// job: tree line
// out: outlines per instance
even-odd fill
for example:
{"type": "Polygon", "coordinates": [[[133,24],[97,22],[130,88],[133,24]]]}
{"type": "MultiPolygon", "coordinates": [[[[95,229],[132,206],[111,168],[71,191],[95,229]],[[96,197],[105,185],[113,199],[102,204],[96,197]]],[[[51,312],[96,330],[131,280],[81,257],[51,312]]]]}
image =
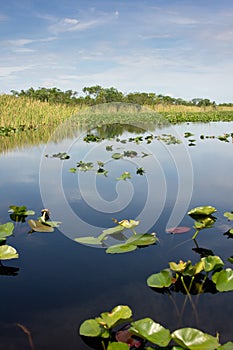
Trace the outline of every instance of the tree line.
{"type": "MultiPolygon", "coordinates": [[[[206,98],[193,98],[192,100],[188,101],[181,98],[176,98],[166,95],[142,92],[132,92],[125,94],[113,87],[108,88],[104,88],[99,85],[87,87],[82,88],[82,96],[76,91],[71,90],[63,91],[56,87],[50,88],[41,87],[37,89],[32,88],[32,87],[27,90],[15,91],[17,90],[11,90],[11,95],[18,97],[22,96],[42,101],[43,102],[57,103],[77,105],[92,105],[104,103],[117,102],[136,103],[134,104],[153,106],[160,104],[165,106],[170,105],[176,105],[195,106],[202,107],[211,106],[215,107],[216,105],[215,101],[211,101],[206,98]]],[[[233,103],[222,103],[223,106],[233,106],[233,103]]]]}

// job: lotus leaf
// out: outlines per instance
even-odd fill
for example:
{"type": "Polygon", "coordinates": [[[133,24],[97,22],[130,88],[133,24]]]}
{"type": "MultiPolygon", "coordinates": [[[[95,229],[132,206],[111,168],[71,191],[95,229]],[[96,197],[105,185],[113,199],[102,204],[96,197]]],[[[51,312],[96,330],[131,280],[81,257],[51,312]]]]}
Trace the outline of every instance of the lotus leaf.
{"type": "Polygon", "coordinates": [[[172,275],[170,270],[166,269],[164,269],[158,273],[151,275],[147,280],[147,284],[149,287],[156,288],[160,288],[169,287],[172,283],[172,275]]]}
{"type": "Polygon", "coordinates": [[[28,223],[32,230],[38,232],[53,232],[54,230],[54,228],[47,224],[43,223],[40,221],[32,220],[28,220],[28,223]]]}
{"type": "Polygon", "coordinates": [[[145,246],[153,244],[158,240],[155,233],[151,234],[137,234],[130,237],[126,242],[126,244],[133,244],[137,246],[145,246]]]}
{"type": "Polygon", "coordinates": [[[159,324],[153,321],[153,320],[149,318],[145,318],[138,321],[132,322],[131,324],[130,331],[135,334],[135,335],[140,336],[154,344],[164,347],[168,345],[171,339],[170,331],[159,324]]]}
{"type": "Polygon", "coordinates": [[[132,244],[116,244],[118,245],[114,245],[108,248],[107,247],[106,253],[111,254],[116,254],[129,252],[133,251],[137,249],[137,246],[136,246],[132,244]]]}
{"type": "Polygon", "coordinates": [[[125,343],[119,342],[113,342],[109,344],[107,348],[107,350],[129,350],[129,346],[125,343]]]}
{"type": "Polygon", "coordinates": [[[197,207],[193,209],[188,212],[188,215],[199,216],[208,216],[212,214],[217,211],[216,208],[215,208],[211,206],[201,206],[197,207]]]}
{"type": "Polygon", "coordinates": [[[214,273],[212,277],[212,281],[216,284],[216,288],[219,292],[223,292],[232,291],[233,289],[233,271],[230,267],[226,269],[219,272],[214,273]]]}
{"type": "Polygon", "coordinates": [[[120,321],[125,320],[123,321],[130,319],[132,316],[132,311],[128,306],[124,305],[119,305],[114,308],[113,308],[111,312],[107,312],[101,313],[101,317],[108,328],[111,328],[117,325],[120,321]]]}
{"type": "Polygon", "coordinates": [[[201,259],[201,260],[203,263],[203,265],[204,271],[209,272],[215,270],[224,266],[224,264],[220,257],[216,256],[209,256],[201,259]]]}
{"type": "Polygon", "coordinates": [[[97,321],[93,319],[88,319],[83,322],[80,327],[79,330],[80,335],[86,336],[89,337],[97,337],[101,335],[101,327],[97,321]]]}
{"type": "Polygon", "coordinates": [[[218,337],[214,337],[199,330],[192,328],[184,328],[174,331],[171,335],[172,339],[178,344],[186,349],[193,350],[213,350],[217,349],[220,345],[218,339],[218,337]]]}
{"type": "Polygon", "coordinates": [[[0,260],[7,260],[12,259],[20,257],[19,256],[15,248],[11,246],[7,245],[4,245],[0,246],[0,260]]]}
{"type": "Polygon", "coordinates": [[[4,239],[4,238],[9,236],[12,235],[14,228],[14,224],[10,222],[7,222],[7,223],[0,225],[0,239],[4,239]]]}

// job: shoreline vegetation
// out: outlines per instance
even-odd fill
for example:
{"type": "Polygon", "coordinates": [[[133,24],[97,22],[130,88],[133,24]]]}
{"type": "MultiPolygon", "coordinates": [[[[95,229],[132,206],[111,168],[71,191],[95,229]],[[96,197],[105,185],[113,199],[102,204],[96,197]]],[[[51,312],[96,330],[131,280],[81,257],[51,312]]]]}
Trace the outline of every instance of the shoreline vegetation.
{"type": "MultiPolygon", "coordinates": [[[[212,103],[209,99],[199,98],[195,98],[190,101],[186,101],[180,98],[173,98],[169,96],[157,95],[154,93],[130,93],[126,95],[114,88],[103,88],[98,85],[90,87],[86,87],[82,89],[85,96],[77,97],[78,93],[70,90],[64,92],[56,88],[40,88],[35,91],[32,87],[26,91],[22,90],[19,92],[12,90],[11,94],[6,94],[0,95],[0,128],[8,127],[17,128],[21,126],[28,129],[33,129],[44,126],[56,127],[69,118],[74,116],[81,117],[79,122],[88,121],[88,113],[82,113],[90,108],[97,110],[99,105],[113,103],[121,103],[142,106],[150,112],[156,112],[166,119],[171,123],[188,122],[233,121],[233,103],[225,103],[217,105],[214,101],[212,103]]],[[[156,119],[156,113],[154,115],[156,119]]]]}

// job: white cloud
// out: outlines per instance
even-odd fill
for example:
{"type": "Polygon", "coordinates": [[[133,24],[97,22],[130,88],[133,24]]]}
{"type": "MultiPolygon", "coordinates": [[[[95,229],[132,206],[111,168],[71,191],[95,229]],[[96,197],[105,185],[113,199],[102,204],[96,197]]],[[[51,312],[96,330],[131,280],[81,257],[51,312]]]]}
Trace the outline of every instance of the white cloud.
{"type": "Polygon", "coordinates": [[[82,31],[96,26],[97,25],[101,24],[101,21],[96,19],[86,21],[82,21],[72,18],[66,18],[59,20],[57,23],[50,25],[49,30],[54,33],[69,32],[78,31],[82,31]]]}

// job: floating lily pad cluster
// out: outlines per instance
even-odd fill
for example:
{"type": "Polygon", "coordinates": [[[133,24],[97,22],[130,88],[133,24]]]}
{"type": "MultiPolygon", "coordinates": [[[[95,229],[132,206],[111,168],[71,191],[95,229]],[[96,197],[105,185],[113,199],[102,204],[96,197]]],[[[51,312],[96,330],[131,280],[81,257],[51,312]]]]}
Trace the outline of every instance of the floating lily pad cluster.
{"type": "Polygon", "coordinates": [[[2,260],[6,260],[18,258],[19,256],[15,248],[11,246],[6,244],[6,239],[13,234],[14,226],[14,224],[10,222],[7,222],[7,223],[0,225],[0,261],[2,260]]]}
{"type": "Polygon", "coordinates": [[[110,246],[106,249],[106,253],[111,254],[117,254],[124,253],[136,250],[139,247],[148,246],[156,243],[158,240],[155,233],[147,234],[149,233],[144,233],[140,234],[135,231],[135,227],[139,225],[139,221],[131,220],[123,220],[118,222],[115,218],[114,220],[117,224],[116,226],[103,230],[101,234],[97,237],[93,237],[91,236],[75,238],[75,241],[79,243],[104,247],[107,247],[107,239],[111,236],[117,239],[117,235],[121,234],[120,240],[124,239],[124,243],[116,244],[110,246]],[[131,230],[131,235],[129,238],[123,234],[123,230],[131,230]]]}
{"type": "MultiPolygon", "coordinates": [[[[229,139],[229,138],[233,139],[233,133],[224,133],[224,134],[216,136],[214,135],[207,135],[201,134],[200,137],[201,140],[208,139],[217,139],[224,142],[230,142],[229,139]]],[[[185,132],[184,135],[185,138],[188,138],[189,144],[189,146],[195,146],[195,144],[196,140],[191,138],[194,134],[190,132],[185,132]]]]}
{"type": "Polygon", "coordinates": [[[201,230],[205,229],[206,228],[212,228],[216,220],[216,218],[211,215],[217,211],[216,208],[215,208],[211,206],[199,206],[201,207],[197,207],[189,211],[188,214],[190,216],[195,220],[194,227],[196,230],[195,234],[193,235],[192,239],[194,239],[197,237],[201,230]]]}
{"type": "Polygon", "coordinates": [[[160,349],[164,348],[168,349],[180,349],[201,350],[232,349],[233,342],[229,342],[223,345],[220,344],[219,339],[219,335],[213,336],[194,328],[185,328],[177,329],[173,332],[148,317],[134,321],[132,311],[127,305],[118,305],[110,312],[104,312],[95,318],[86,320],[80,325],[79,333],[83,338],[84,342],[91,338],[96,339],[96,343],[102,344],[103,349],[112,350],[126,350],[130,348],[141,348],[145,349],[145,344],[151,345],[146,350],[160,349]],[[125,326],[119,329],[119,324],[125,324],[127,321],[127,327],[125,326]],[[170,347],[169,344],[173,344],[174,345],[170,347]]]}
{"type": "Polygon", "coordinates": [[[209,256],[202,258],[193,266],[190,260],[186,262],[180,260],[178,263],[174,262],[169,262],[169,268],[163,270],[158,273],[151,275],[147,280],[147,286],[158,289],[164,288],[167,289],[171,292],[177,292],[181,291],[185,294],[199,294],[205,292],[217,293],[217,291],[222,292],[233,291],[233,270],[229,268],[223,268],[225,265],[219,256],[209,256]]]}

